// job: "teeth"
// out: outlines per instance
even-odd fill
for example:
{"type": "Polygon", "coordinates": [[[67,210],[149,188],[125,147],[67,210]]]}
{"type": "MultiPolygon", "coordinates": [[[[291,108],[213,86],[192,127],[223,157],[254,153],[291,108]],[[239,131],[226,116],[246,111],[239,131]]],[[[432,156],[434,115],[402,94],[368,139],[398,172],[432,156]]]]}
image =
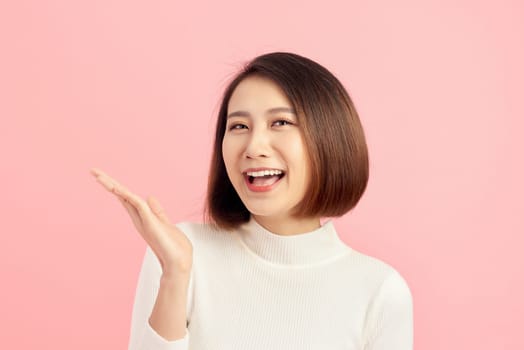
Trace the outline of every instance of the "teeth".
{"type": "Polygon", "coordinates": [[[270,175],[278,175],[282,174],[282,171],[280,170],[262,170],[264,171],[249,172],[245,173],[249,176],[258,177],[270,175]]]}

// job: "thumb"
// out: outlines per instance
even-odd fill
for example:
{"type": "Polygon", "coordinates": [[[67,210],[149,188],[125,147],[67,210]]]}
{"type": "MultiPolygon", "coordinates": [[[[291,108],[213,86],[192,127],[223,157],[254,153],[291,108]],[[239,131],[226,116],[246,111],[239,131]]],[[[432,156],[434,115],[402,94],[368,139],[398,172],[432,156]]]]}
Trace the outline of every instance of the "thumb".
{"type": "Polygon", "coordinates": [[[163,223],[171,225],[171,224],[165,212],[157,199],[152,196],[147,197],[147,202],[149,206],[153,212],[163,223]]]}

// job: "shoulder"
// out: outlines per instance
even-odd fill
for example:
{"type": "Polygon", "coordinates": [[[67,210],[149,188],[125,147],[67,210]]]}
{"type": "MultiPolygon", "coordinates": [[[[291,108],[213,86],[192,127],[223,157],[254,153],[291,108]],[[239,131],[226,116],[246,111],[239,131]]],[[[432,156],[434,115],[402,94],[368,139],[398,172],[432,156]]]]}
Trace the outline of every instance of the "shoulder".
{"type": "Polygon", "coordinates": [[[228,231],[219,229],[208,223],[198,222],[183,221],[175,224],[175,226],[183,232],[188,238],[194,246],[208,245],[213,243],[217,244],[230,242],[233,236],[233,231],[228,231]]]}
{"type": "Polygon", "coordinates": [[[398,308],[408,310],[412,308],[412,294],[411,289],[406,279],[400,271],[390,263],[376,257],[354,250],[354,258],[361,263],[363,269],[373,281],[374,286],[372,294],[372,298],[375,303],[383,306],[388,305],[393,308],[398,308]]]}
{"type": "Polygon", "coordinates": [[[398,269],[393,265],[377,257],[369,255],[357,250],[351,248],[351,254],[348,255],[349,262],[347,265],[353,272],[358,274],[365,282],[368,292],[375,297],[390,295],[390,298],[396,296],[408,300],[412,299],[411,291],[407,281],[398,269]]]}
{"type": "Polygon", "coordinates": [[[181,230],[185,233],[192,235],[210,235],[210,234],[214,235],[231,234],[231,231],[228,231],[216,228],[216,227],[209,223],[200,222],[186,221],[176,222],[175,226],[181,230]]]}
{"type": "Polygon", "coordinates": [[[392,265],[378,258],[357,251],[355,254],[356,259],[360,260],[371,277],[365,280],[369,282],[367,292],[369,293],[367,298],[368,302],[366,307],[364,337],[370,348],[403,348],[412,349],[413,327],[413,296],[407,281],[401,273],[392,265]]]}

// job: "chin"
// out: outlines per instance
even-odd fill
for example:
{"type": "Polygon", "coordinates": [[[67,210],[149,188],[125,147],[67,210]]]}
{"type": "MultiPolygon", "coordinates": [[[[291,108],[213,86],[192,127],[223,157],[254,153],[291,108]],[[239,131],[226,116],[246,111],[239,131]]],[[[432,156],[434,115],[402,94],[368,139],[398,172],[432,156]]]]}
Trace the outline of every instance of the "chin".
{"type": "Polygon", "coordinates": [[[256,207],[250,206],[246,206],[251,214],[254,215],[262,217],[269,217],[282,215],[281,214],[285,211],[276,209],[274,207],[270,208],[256,207]]]}

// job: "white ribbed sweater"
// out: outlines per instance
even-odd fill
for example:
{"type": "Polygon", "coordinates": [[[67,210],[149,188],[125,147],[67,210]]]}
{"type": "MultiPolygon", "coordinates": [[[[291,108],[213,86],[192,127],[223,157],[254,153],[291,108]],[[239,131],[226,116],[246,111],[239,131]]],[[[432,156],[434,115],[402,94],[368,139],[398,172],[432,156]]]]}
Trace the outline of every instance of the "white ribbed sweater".
{"type": "Polygon", "coordinates": [[[147,247],[138,280],[132,314],[129,350],[308,350],[411,350],[413,346],[413,310],[412,295],[404,278],[390,265],[378,259],[359,252],[346,245],[339,237],[331,220],[312,232],[288,236],[277,235],[267,230],[252,218],[237,231],[213,231],[208,224],[186,222],[177,224],[193,243],[193,266],[189,283],[187,310],[188,327],[184,338],[168,341],[155,332],[148,322],[158,292],[161,273],[161,265],[151,249],[147,247]]]}

